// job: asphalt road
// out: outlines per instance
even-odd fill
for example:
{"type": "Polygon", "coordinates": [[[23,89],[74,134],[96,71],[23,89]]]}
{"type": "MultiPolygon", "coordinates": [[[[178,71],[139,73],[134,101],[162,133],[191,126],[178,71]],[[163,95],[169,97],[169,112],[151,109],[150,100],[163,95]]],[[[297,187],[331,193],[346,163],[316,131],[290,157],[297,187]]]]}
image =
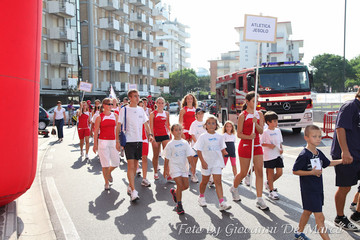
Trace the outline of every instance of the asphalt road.
{"type": "MultiPolygon", "coordinates": [[[[275,184],[279,191],[280,200],[272,201],[267,198],[268,193],[264,190],[264,198],[271,211],[264,212],[255,207],[256,198],[255,189],[251,191],[248,187],[240,186],[241,202],[233,202],[229,189],[233,180],[232,170],[229,163],[223,171],[223,180],[224,196],[232,208],[226,212],[219,212],[215,188],[207,188],[205,195],[208,206],[204,208],[198,206],[197,201],[199,193],[198,184],[190,183],[190,188],[183,193],[183,204],[186,214],[178,216],[175,211],[175,204],[168,190],[175,185],[167,182],[161,177],[159,181],[154,182],[151,162],[149,166],[148,177],[151,183],[151,188],[141,186],[141,177],[136,177],[136,188],[139,192],[140,200],[132,204],[126,192],[127,185],[126,168],[126,162],[122,162],[119,168],[113,172],[114,183],[110,192],[104,191],[104,181],[102,175],[100,161],[90,149],[90,160],[86,161],[80,157],[77,132],[73,140],[74,128],[64,127],[65,138],[63,143],[56,143],[57,138],[52,136],[48,139],[39,138],[39,145],[47,141],[50,146],[45,156],[41,169],[41,179],[45,198],[57,239],[170,239],[293,239],[294,231],[297,226],[302,210],[299,181],[299,177],[292,174],[293,163],[305,144],[303,133],[295,135],[286,130],[282,131],[284,142],[284,174],[275,184]]],[[[323,210],[331,239],[360,239],[360,233],[349,233],[336,228],[333,224],[333,220],[336,214],[334,205],[335,183],[335,174],[333,168],[329,167],[323,171],[325,198],[323,210]]],[[[312,239],[322,239],[315,231],[315,220],[311,216],[307,230],[307,235],[312,239]]],[[[346,216],[351,216],[350,203],[356,191],[355,186],[348,195],[345,211],[346,216]]],[[[328,157],[330,149],[330,140],[324,140],[319,147],[328,157]]],[[[177,115],[171,115],[171,123],[177,122],[177,115]]],[[[201,179],[200,166],[198,162],[197,176],[201,179]]],[[[159,160],[161,169],[163,166],[163,159],[159,160]]],[[[150,146],[149,158],[153,157],[150,146]]]]}

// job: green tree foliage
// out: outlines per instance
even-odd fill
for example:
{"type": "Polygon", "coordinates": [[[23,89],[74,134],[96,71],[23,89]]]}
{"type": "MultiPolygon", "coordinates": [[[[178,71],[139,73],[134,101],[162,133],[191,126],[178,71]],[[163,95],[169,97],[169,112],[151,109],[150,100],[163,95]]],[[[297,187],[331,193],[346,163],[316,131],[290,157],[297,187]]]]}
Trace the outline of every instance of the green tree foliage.
{"type": "MultiPolygon", "coordinates": [[[[314,75],[314,87],[316,91],[320,92],[324,92],[328,91],[331,86],[332,92],[339,92],[344,91],[345,84],[343,80],[343,57],[338,55],[330,54],[326,54],[318,55],[313,58],[310,65],[315,68],[314,75]]],[[[346,78],[354,78],[355,75],[352,67],[346,59],[346,66],[345,64],[346,74],[346,78]]]]}
{"type": "Polygon", "coordinates": [[[209,75],[207,76],[203,76],[199,77],[199,89],[197,90],[204,91],[208,91],[206,92],[210,91],[210,77],[209,75]]]}
{"type": "Polygon", "coordinates": [[[157,81],[158,86],[169,86],[171,92],[174,96],[181,97],[182,83],[183,85],[183,95],[187,94],[186,93],[195,91],[199,89],[199,79],[196,75],[195,71],[192,69],[184,69],[181,71],[176,71],[170,74],[170,75],[169,79],[165,79],[159,80],[157,81]]]}
{"type": "Polygon", "coordinates": [[[353,78],[347,79],[345,83],[345,86],[347,90],[349,90],[353,91],[354,89],[354,85],[360,85],[360,55],[350,60],[349,63],[352,68],[354,72],[354,74],[353,78]]]}

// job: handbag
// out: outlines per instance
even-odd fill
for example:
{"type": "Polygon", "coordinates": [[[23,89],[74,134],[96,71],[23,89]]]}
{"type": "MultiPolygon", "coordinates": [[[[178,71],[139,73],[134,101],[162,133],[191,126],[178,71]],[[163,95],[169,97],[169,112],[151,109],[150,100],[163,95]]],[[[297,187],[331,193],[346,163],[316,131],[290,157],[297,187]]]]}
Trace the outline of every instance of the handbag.
{"type": "Polygon", "coordinates": [[[51,135],[56,135],[56,131],[55,128],[52,128],[51,133],[51,135]]]}
{"type": "Polygon", "coordinates": [[[124,131],[127,131],[126,130],[126,107],[124,107],[125,109],[125,115],[124,126],[124,130],[123,132],[123,125],[121,126],[121,130],[119,134],[120,145],[123,147],[125,147],[126,143],[126,136],[124,132],[124,131]]]}

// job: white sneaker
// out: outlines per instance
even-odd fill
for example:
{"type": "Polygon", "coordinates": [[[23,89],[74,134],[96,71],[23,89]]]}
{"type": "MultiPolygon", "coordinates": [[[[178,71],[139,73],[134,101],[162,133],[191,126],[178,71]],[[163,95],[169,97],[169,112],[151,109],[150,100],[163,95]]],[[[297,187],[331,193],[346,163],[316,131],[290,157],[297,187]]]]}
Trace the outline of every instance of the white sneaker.
{"type": "Polygon", "coordinates": [[[192,175],[191,177],[191,181],[194,183],[198,183],[199,182],[197,176],[196,175],[192,175]]]}
{"type": "Polygon", "coordinates": [[[130,197],[132,193],[132,190],[130,186],[129,185],[127,189],[127,193],[130,197]]]}
{"type": "Polygon", "coordinates": [[[85,154],[85,159],[89,159],[88,154],[85,154]]]}
{"type": "Polygon", "coordinates": [[[350,205],[350,209],[354,212],[356,211],[357,205],[358,204],[351,203],[350,205]]]}
{"type": "Polygon", "coordinates": [[[139,199],[138,192],[135,190],[133,190],[131,194],[131,201],[133,202],[139,199]]]}
{"type": "Polygon", "coordinates": [[[139,168],[138,167],[136,173],[139,177],[141,174],[141,169],[139,168]]]}
{"type": "Polygon", "coordinates": [[[142,186],[149,187],[151,186],[151,183],[145,178],[144,177],[141,183],[142,186]]]}
{"type": "Polygon", "coordinates": [[[222,211],[228,210],[232,207],[229,205],[227,205],[226,201],[223,201],[219,206],[219,210],[222,211]]]}
{"type": "Polygon", "coordinates": [[[265,181],[264,184],[265,189],[269,191],[270,191],[270,188],[268,184],[268,181],[265,181]]]}
{"type": "Polygon", "coordinates": [[[250,186],[250,174],[249,174],[245,177],[245,181],[244,179],[246,186],[250,186]]]}
{"type": "Polygon", "coordinates": [[[258,199],[256,203],[256,207],[261,208],[259,209],[266,211],[264,210],[269,210],[269,208],[265,203],[263,199],[261,198],[262,199],[258,199]]]}
{"type": "Polygon", "coordinates": [[[275,191],[271,191],[269,194],[269,198],[273,200],[279,200],[279,196],[278,195],[275,191]]]}
{"type": "Polygon", "coordinates": [[[207,206],[206,202],[205,197],[199,197],[198,200],[198,204],[202,207],[206,207],[207,206]]]}
{"type": "Polygon", "coordinates": [[[154,176],[154,180],[159,180],[159,178],[158,173],[155,173],[154,176]]]}
{"type": "Polygon", "coordinates": [[[240,196],[238,189],[233,186],[231,186],[230,191],[232,193],[233,201],[241,201],[240,196]]]}

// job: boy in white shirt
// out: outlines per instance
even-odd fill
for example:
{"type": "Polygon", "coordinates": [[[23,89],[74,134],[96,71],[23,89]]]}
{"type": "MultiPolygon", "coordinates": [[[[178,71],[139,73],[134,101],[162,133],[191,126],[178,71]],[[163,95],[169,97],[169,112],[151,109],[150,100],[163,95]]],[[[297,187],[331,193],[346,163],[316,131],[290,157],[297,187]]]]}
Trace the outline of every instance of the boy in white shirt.
{"type": "Polygon", "coordinates": [[[283,160],[281,155],[283,152],[282,144],[283,140],[281,132],[279,128],[277,128],[278,124],[278,117],[276,113],[272,111],[267,111],[264,116],[265,121],[268,127],[263,133],[261,137],[261,141],[263,148],[264,168],[266,168],[267,181],[264,183],[267,190],[269,190],[269,198],[275,200],[279,199],[276,188],[274,188],[273,183],[278,179],[279,179],[283,172],[282,169],[284,167],[283,160]],[[274,173],[274,169],[276,169],[276,173],[274,173]]]}
{"type": "MultiPolygon", "coordinates": [[[[205,121],[203,119],[205,111],[201,108],[197,108],[195,112],[195,115],[196,119],[191,125],[189,130],[189,134],[191,135],[192,142],[191,140],[191,146],[192,148],[195,144],[200,135],[206,132],[206,130],[204,126],[205,125],[205,121]]],[[[196,152],[192,159],[191,163],[190,161],[191,167],[191,175],[192,173],[191,180],[192,182],[197,183],[198,179],[196,175],[196,167],[198,159],[198,156],[196,152]]]]}

